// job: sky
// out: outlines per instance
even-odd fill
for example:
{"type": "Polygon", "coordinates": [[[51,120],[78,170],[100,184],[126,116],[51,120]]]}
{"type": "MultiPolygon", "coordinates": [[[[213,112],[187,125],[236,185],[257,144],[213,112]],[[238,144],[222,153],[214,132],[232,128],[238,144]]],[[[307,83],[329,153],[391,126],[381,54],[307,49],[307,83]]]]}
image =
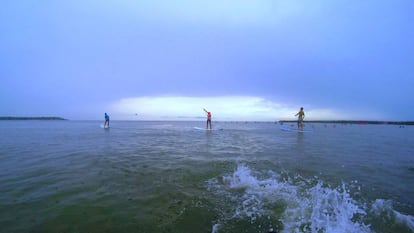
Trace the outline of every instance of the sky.
{"type": "Polygon", "coordinates": [[[385,120],[414,121],[414,1],[410,0],[254,0],[101,0],[4,0],[0,9],[0,116],[58,116],[75,120],[100,120],[107,111],[112,120],[205,120],[204,108],[212,112],[213,120],[248,120],[269,121],[295,119],[295,115],[303,106],[308,120],[385,120]]]}

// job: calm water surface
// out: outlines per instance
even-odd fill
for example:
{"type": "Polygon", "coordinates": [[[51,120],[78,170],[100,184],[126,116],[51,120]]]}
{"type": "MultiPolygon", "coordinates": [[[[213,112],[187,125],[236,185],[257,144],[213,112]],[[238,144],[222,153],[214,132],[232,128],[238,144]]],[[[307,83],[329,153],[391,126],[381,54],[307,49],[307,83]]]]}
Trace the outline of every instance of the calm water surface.
{"type": "Polygon", "coordinates": [[[407,126],[403,128],[389,125],[338,125],[308,124],[305,128],[313,132],[299,133],[279,130],[279,125],[271,123],[235,123],[213,122],[214,131],[199,130],[193,127],[204,127],[204,122],[132,122],[112,121],[110,130],[99,127],[103,122],[91,121],[0,121],[0,232],[152,232],[210,232],[214,233],[267,232],[271,229],[279,232],[414,232],[414,127],[407,126]]]}

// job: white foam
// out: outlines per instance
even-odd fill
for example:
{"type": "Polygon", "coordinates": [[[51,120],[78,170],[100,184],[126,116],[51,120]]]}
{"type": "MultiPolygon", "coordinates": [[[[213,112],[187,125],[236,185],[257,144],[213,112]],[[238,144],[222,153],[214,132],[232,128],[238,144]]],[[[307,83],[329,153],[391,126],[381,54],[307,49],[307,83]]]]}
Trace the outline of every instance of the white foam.
{"type": "Polygon", "coordinates": [[[324,186],[322,182],[318,182],[315,186],[306,191],[300,195],[293,196],[291,201],[286,211],[284,222],[286,232],[296,232],[305,227],[311,232],[371,232],[368,226],[361,222],[354,222],[353,220],[355,216],[365,216],[366,214],[364,210],[360,208],[354,200],[350,196],[344,184],[341,188],[333,189],[324,186]]]}
{"type": "Polygon", "coordinates": [[[414,217],[410,215],[405,215],[393,209],[392,201],[388,200],[381,199],[377,199],[372,205],[371,211],[377,216],[384,216],[389,220],[395,219],[395,222],[407,227],[412,231],[414,232],[414,217]]]}
{"type": "Polygon", "coordinates": [[[212,233],[218,233],[220,228],[220,224],[214,224],[212,228],[212,233]]]}
{"type": "Polygon", "coordinates": [[[270,201],[267,199],[272,198],[272,193],[279,191],[277,190],[285,189],[284,184],[275,182],[275,179],[264,179],[260,180],[253,175],[251,170],[247,166],[243,165],[239,165],[236,171],[232,175],[223,177],[223,181],[226,186],[227,184],[230,191],[240,190],[238,199],[239,203],[233,216],[234,217],[240,217],[238,218],[246,217],[250,218],[251,222],[255,222],[257,217],[262,216],[268,212],[263,206],[265,204],[270,201]]]}
{"type": "Polygon", "coordinates": [[[273,216],[274,214],[271,206],[280,205],[286,206],[284,214],[280,220],[284,226],[283,232],[371,232],[368,226],[363,223],[363,219],[366,213],[350,195],[344,184],[338,188],[331,188],[323,184],[323,182],[316,180],[307,180],[300,177],[296,177],[292,179],[283,180],[280,175],[270,171],[264,172],[255,172],[245,165],[240,164],[234,173],[223,177],[222,182],[215,180],[209,181],[209,189],[217,194],[225,198],[225,202],[229,205],[235,205],[232,216],[225,216],[225,218],[249,218],[252,223],[256,222],[257,217],[266,216],[273,216]]]}

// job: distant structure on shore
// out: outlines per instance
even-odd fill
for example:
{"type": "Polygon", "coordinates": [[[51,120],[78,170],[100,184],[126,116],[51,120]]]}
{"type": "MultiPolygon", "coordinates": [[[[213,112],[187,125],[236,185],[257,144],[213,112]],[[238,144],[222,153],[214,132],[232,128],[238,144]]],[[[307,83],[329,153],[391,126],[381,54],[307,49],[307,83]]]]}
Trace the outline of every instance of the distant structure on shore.
{"type": "Polygon", "coordinates": [[[5,116],[1,117],[0,115],[0,120],[66,120],[66,119],[59,117],[17,117],[5,116]]]}
{"type": "MultiPolygon", "coordinates": [[[[379,124],[388,125],[386,124],[393,125],[414,125],[414,121],[370,121],[352,120],[314,120],[310,121],[304,121],[304,123],[314,123],[333,124],[357,124],[361,125],[374,124],[379,124]]],[[[294,120],[281,120],[280,119],[279,124],[290,123],[295,123],[298,121],[294,120]]]]}

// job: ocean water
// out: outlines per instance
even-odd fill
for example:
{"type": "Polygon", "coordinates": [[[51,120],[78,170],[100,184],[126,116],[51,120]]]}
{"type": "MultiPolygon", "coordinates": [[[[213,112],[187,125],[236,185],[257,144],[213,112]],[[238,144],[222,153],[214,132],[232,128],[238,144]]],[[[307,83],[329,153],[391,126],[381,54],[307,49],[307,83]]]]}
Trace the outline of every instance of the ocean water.
{"type": "Polygon", "coordinates": [[[114,232],[228,233],[255,232],[343,232],[414,232],[414,127],[403,127],[388,125],[337,125],[307,124],[305,133],[283,131],[275,123],[253,123],[213,122],[214,131],[199,130],[194,127],[204,127],[206,122],[133,122],[111,121],[111,129],[103,129],[99,121],[0,121],[0,232],[86,232],[91,233],[114,232]]]}

